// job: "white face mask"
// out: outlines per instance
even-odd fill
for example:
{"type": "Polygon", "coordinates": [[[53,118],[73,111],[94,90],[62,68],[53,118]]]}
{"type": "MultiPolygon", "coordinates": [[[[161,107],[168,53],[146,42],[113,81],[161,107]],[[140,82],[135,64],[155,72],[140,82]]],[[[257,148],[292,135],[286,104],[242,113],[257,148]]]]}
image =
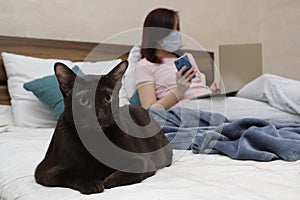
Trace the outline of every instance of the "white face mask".
{"type": "Polygon", "coordinates": [[[161,48],[166,51],[170,52],[174,52],[181,48],[182,44],[182,35],[180,31],[172,31],[169,35],[164,38],[163,39],[161,44],[161,48]]]}

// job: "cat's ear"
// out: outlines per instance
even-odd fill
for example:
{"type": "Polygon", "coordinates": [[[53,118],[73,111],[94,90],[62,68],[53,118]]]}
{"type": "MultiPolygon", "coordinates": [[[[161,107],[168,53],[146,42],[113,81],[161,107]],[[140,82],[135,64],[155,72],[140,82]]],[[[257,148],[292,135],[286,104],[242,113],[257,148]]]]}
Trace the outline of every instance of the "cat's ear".
{"type": "Polygon", "coordinates": [[[64,64],[62,63],[55,63],[54,68],[55,74],[59,83],[60,89],[62,93],[64,96],[68,96],[70,93],[72,89],[76,78],[76,74],[69,68],[64,64]]]}
{"type": "Polygon", "coordinates": [[[108,76],[112,79],[109,80],[112,81],[114,85],[121,79],[126,70],[128,66],[128,61],[123,61],[119,64],[109,72],[108,76]]]}

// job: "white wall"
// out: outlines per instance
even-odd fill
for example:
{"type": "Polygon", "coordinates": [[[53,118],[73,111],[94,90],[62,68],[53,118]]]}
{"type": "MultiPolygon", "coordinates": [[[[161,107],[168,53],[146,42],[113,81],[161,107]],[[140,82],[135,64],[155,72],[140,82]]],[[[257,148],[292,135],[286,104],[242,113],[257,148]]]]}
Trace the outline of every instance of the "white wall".
{"type": "Polygon", "coordinates": [[[263,60],[264,72],[268,72],[282,75],[300,80],[300,0],[266,0],[262,1],[261,5],[263,12],[261,13],[260,36],[260,40],[263,41],[263,60]]]}
{"type": "MultiPolygon", "coordinates": [[[[84,0],[0,0],[0,35],[4,35],[84,41],[101,42],[119,34],[141,28],[145,17],[150,10],[159,7],[168,7],[179,11],[180,15],[182,32],[186,34],[207,49],[214,51],[218,62],[218,48],[219,44],[253,43],[261,42],[263,46],[263,58],[264,72],[276,73],[299,79],[300,61],[299,55],[300,51],[300,24],[299,20],[300,0],[253,0],[249,1],[239,0],[169,0],[84,0]]],[[[123,43],[130,43],[129,39],[123,43]]],[[[138,41],[141,39],[134,38],[138,41]]]]}

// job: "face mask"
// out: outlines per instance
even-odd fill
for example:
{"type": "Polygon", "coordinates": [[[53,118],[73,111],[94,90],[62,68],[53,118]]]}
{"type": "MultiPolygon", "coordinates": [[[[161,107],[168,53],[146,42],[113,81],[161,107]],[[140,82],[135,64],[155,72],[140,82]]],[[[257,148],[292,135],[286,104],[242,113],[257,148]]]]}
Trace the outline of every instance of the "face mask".
{"type": "Polygon", "coordinates": [[[182,44],[182,37],[181,32],[177,31],[172,31],[169,35],[164,38],[163,39],[161,46],[162,49],[169,52],[174,52],[181,48],[182,44]]]}

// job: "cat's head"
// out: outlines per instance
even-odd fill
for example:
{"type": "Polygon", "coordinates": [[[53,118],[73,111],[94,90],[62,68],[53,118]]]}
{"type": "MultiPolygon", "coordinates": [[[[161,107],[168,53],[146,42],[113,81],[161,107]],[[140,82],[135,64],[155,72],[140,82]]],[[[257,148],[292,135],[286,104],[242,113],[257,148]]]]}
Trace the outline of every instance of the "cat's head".
{"type": "Polygon", "coordinates": [[[56,77],[59,83],[60,89],[64,97],[64,103],[65,107],[64,112],[65,117],[72,122],[75,119],[74,115],[78,116],[77,119],[77,125],[90,127],[91,125],[92,118],[96,116],[98,121],[103,129],[104,129],[114,122],[112,110],[116,110],[119,106],[119,91],[121,87],[121,79],[126,70],[128,65],[128,61],[123,61],[114,68],[107,74],[102,76],[96,75],[77,76],[70,68],[61,63],[56,63],[54,67],[56,77]]]}

